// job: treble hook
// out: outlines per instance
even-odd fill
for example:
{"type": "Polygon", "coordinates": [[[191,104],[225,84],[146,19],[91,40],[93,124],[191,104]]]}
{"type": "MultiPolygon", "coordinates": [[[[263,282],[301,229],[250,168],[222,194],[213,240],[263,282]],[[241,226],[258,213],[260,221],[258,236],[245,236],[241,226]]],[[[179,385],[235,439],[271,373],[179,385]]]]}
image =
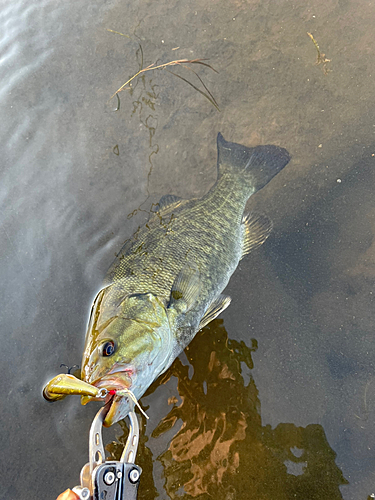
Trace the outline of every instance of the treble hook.
{"type": "Polygon", "coordinates": [[[67,374],[71,374],[71,371],[75,368],[79,369],[79,365],[76,365],[76,364],[70,367],[67,365],[63,363],[60,366],[60,368],[63,367],[67,368],[67,374]]]}

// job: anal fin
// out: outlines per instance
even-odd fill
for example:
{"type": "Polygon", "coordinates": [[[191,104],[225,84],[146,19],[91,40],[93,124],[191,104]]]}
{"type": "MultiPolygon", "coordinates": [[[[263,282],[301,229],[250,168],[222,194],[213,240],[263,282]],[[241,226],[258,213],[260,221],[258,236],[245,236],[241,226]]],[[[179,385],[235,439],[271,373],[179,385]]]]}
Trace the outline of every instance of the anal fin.
{"type": "Polygon", "coordinates": [[[199,325],[199,329],[201,329],[214,319],[230,305],[231,299],[229,296],[219,295],[219,297],[212,302],[204,315],[201,320],[199,325]]]}
{"type": "Polygon", "coordinates": [[[263,244],[270,234],[272,230],[272,222],[269,218],[264,215],[252,213],[245,215],[242,222],[244,226],[245,231],[244,236],[242,247],[242,252],[241,259],[247,254],[251,251],[263,244]]]}

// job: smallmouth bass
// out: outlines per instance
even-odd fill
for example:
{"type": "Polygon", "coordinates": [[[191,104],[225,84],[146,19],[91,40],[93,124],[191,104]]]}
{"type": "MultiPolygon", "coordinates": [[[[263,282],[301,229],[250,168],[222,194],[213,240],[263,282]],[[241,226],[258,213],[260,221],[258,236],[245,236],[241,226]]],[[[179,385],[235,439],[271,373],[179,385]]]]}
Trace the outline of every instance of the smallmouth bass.
{"type": "MultiPolygon", "coordinates": [[[[160,199],[158,209],[124,246],[110,268],[92,307],[85,343],[82,365],[82,380],[97,387],[117,390],[130,389],[138,400],[154,380],[170,366],[173,361],[190,342],[198,331],[215,318],[230,304],[230,297],[221,294],[239,263],[246,254],[263,243],[271,232],[272,224],[266,216],[244,215],[245,206],[249,197],[267,184],[289,161],[290,157],[285,149],[273,145],[250,148],[227,141],[218,133],[218,176],[215,185],[200,199],[185,200],[168,194],[160,199]]],[[[103,425],[109,426],[125,417],[130,410],[129,399],[115,395],[108,399],[108,411],[103,425]]],[[[86,396],[81,398],[83,405],[95,398],[86,396]]]]}

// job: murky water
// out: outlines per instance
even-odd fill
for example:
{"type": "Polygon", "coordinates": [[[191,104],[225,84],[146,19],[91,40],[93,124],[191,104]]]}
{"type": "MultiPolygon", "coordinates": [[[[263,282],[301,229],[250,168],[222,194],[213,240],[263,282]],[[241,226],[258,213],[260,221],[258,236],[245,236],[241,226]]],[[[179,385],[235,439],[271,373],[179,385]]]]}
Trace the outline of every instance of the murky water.
{"type": "MultiPolygon", "coordinates": [[[[1,499],[55,498],[63,490],[78,483],[79,471],[87,460],[88,429],[98,405],[82,407],[76,397],[49,405],[41,398],[41,388],[48,378],[60,372],[60,363],[79,364],[90,305],[106,271],[123,242],[148,215],[140,210],[130,218],[126,217],[138,207],[146,210],[166,192],[188,198],[206,193],[216,177],[216,135],[220,130],[226,139],[248,145],[271,143],[286,147],[293,157],[287,168],[249,202],[249,208],[269,215],[276,229],[263,247],[243,260],[225,292],[233,297],[229,310],[198,334],[190,347],[141,400],[151,418],[144,428],[138,462],[143,468],[140,498],[309,499],[365,500],[374,492],[375,436],[374,307],[375,253],[373,243],[375,212],[373,200],[375,152],[373,23],[375,19],[372,3],[349,0],[282,1],[136,2],[70,2],[36,1],[2,2],[0,9],[0,90],[2,151],[0,196],[2,361],[0,370],[3,387],[1,441],[3,454],[1,499]],[[120,95],[120,109],[116,112],[117,100],[107,100],[139,67],[142,45],[144,65],[184,58],[208,58],[218,74],[207,68],[196,69],[220,105],[220,113],[198,91],[167,72],[150,72],[120,95]],[[307,32],[312,33],[329,63],[315,65],[317,51],[307,32]]],[[[122,430],[116,425],[104,434],[113,454],[119,453],[122,430]]],[[[202,89],[194,74],[176,70],[202,89]]]]}

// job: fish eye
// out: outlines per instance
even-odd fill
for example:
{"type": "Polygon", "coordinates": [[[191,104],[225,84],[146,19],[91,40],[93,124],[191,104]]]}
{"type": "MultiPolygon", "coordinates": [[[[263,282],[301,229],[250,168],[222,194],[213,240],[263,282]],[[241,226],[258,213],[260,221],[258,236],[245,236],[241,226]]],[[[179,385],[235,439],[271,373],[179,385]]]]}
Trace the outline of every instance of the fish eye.
{"type": "Polygon", "coordinates": [[[115,343],[112,341],[107,341],[103,344],[102,349],[102,355],[106,357],[111,356],[115,351],[115,343]]]}

